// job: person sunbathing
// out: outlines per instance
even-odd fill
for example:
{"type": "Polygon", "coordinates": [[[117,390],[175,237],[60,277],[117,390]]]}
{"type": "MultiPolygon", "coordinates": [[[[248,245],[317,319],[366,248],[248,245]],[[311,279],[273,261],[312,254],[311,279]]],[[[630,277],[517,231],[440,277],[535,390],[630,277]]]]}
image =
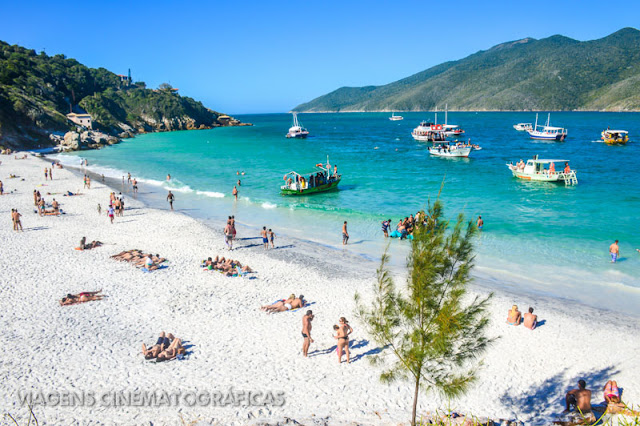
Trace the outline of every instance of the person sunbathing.
{"type": "Polygon", "coordinates": [[[156,361],[159,362],[171,360],[175,358],[179,355],[184,355],[186,352],[186,348],[182,345],[182,341],[178,338],[174,338],[169,347],[161,352],[157,357],[156,361]]]}
{"type": "Polygon", "coordinates": [[[511,309],[508,314],[507,321],[508,325],[514,325],[516,326],[520,324],[521,320],[521,313],[518,309],[517,305],[513,305],[511,309]]]}
{"type": "Polygon", "coordinates": [[[260,309],[268,313],[279,312],[287,311],[292,309],[292,302],[296,299],[295,294],[291,294],[288,299],[279,301],[273,304],[269,305],[262,306],[260,309]]]}
{"type": "Polygon", "coordinates": [[[142,345],[142,352],[146,359],[153,359],[157,358],[159,354],[169,347],[174,337],[171,333],[166,336],[164,330],[160,335],[155,345],[148,349],[144,343],[142,345]]]}
{"type": "Polygon", "coordinates": [[[66,191],[66,193],[63,193],[63,196],[71,196],[84,195],[82,194],[78,192],[79,193],[74,193],[70,191],[66,191]]]}
{"type": "Polygon", "coordinates": [[[620,392],[616,381],[608,380],[603,389],[605,401],[606,401],[608,405],[613,404],[611,405],[623,406],[625,405],[621,404],[620,392]]]}
{"type": "Polygon", "coordinates": [[[70,305],[92,301],[101,300],[105,297],[99,293],[103,290],[99,290],[94,292],[83,292],[75,295],[73,294],[68,294],[60,300],[60,305],[64,306],[65,305],[70,305]]]}
{"type": "Polygon", "coordinates": [[[78,248],[80,250],[89,250],[100,246],[104,244],[99,241],[93,241],[88,244],[86,244],[86,237],[82,237],[80,244],[78,248]]]}

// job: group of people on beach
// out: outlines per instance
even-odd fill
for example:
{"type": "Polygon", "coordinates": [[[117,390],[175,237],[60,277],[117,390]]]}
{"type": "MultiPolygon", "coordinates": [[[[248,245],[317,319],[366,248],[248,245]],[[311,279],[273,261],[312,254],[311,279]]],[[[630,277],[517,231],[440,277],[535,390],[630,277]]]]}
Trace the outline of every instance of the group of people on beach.
{"type": "MultiPolygon", "coordinates": [[[[334,333],[332,337],[337,340],[336,350],[338,358],[338,361],[341,365],[343,354],[346,354],[346,362],[350,364],[350,352],[349,348],[350,342],[349,337],[353,331],[353,329],[345,317],[341,317],[338,324],[333,326],[334,333]]],[[[314,341],[311,336],[312,322],[315,317],[312,310],[308,310],[302,319],[302,333],[303,340],[302,353],[304,357],[308,357],[308,353],[310,346],[314,341]]]]}
{"type": "Polygon", "coordinates": [[[237,276],[241,275],[245,273],[251,273],[254,271],[247,265],[243,265],[238,261],[230,258],[226,259],[223,257],[216,256],[214,260],[212,257],[208,257],[202,264],[203,270],[213,270],[218,271],[229,277],[233,276],[237,276]]]}
{"type": "Polygon", "coordinates": [[[564,414],[574,411],[579,413],[580,417],[588,417],[591,421],[595,420],[594,411],[605,412],[612,414],[630,414],[636,417],[640,415],[640,413],[631,410],[622,401],[621,396],[622,392],[615,380],[608,380],[603,388],[603,392],[604,402],[603,406],[595,407],[591,405],[592,395],[592,391],[586,388],[586,381],[582,379],[578,381],[578,387],[567,392],[564,399],[565,409],[564,414]]]}
{"type": "Polygon", "coordinates": [[[110,257],[114,259],[131,263],[140,268],[145,268],[147,271],[158,270],[167,259],[161,257],[158,254],[154,255],[149,253],[145,253],[136,249],[131,250],[127,250],[110,257]]]}
{"type": "Polygon", "coordinates": [[[515,326],[522,324],[528,329],[533,330],[537,327],[538,323],[538,319],[537,315],[533,314],[535,308],[529,307],[528,312],[523,315],[518,309],[518,306],[514,304],[508,312],[507,320],[507,324],[515,326]]]}
{"type": "Polygon", "coordinates": [[[34,204],[36,207],[36,211],[40,216],[51,215],[60,215],[60,206],[54,197],[51,204],[51,209],[46,209],[46,203],[44,199],[41,195],[40,191],[34,190],[33,194],[34,200],[34,204]]]}
{"type": "Polygon", "coordinates": [[[270,229],[267,230],[266,226],[263,226],[263,228],[260,233],[261,234],[263,246],[265,250],[269,248],[269,243],[271,244],[271,248],[275,248],[274,241],[275,237],[275,233],[270,229]]]}
{"type": "Polygon", "coordinates": [[[186,349],[183,345],[181,339],[175,337],[170,333],[166,334],[162,332],[154,345],[149,348],[143,343],[142,346],[142,352],[146,360],[154,360],[157,362],[167,361],[176,358],[180,358],[185,355],[186,349]]]}

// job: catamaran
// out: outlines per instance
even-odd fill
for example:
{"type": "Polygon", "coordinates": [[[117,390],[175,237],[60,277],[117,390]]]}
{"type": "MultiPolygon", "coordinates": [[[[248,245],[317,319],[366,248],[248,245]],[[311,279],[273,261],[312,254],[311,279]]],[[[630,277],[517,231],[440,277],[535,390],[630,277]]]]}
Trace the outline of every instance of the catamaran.
{"type": "Polygon", "coordinates": [[[428,148],[430,154],[441,157],[457,157],[468,158],[471,152],[475,148],[471,145],[458,142],[442,142],[434,142],[432,147],[428,148]]]}
{"type": "Polygon", "coordinates": [[[328,155],[326,164],[318,163],[313,170],[301,173],[292,171],[284,175],[285,184],[281,186],[281,195],[307,195],[335,190],[337,190],[342,177],[337,172],[337,165],[332,171],[328,155]]]}
{"type": "Polygon", "coordinates": [[[509,163],[507,166],[511,171],[514,177],[521,179],[533,181],[552,182],[562,182],[566,185],[574,185],[578,183],[576,171],[571,169],[568,164],[569,160],[555,159],[539,159],[537,155],[532,159],[528,160],[526,164],[521,160],[516,164],[509,163]],[[555,163],[564,163],[564,169],[556,172],[555,163]],[[548,165],[547,169],[544,168],[548,165]]]}
{"type": "Polygon", "coordinates": [[[532,139],[543,140],[564,141],[567,135],[567,130],[563,128],[550,126],[550,114],[549,112],[547,121],[544,126],[538,125],[538,114],[536,114],[536,120],[534,128],[530,130],[526,130],[532,139]]]}
{"type": "Polygon", "coordinates": [[[628,132],[624,130],[611,130],[607,129],[601,133],[601,137],[604,142],[609,145],[625,145],[629,139],[628,132]]]}
{"type": "Polygon", "coordinates": [[[513,128],[518,131],[528,131],[533,130],[533,127],[531,123],[520,123],[513,125],[513,128]]]}
{"type": "Polygon", "coordinates": [[[309,134],[308,130],[303,128],[300,122],[298,121],[296,112],[293,112],[293,124],[286,135],[287,138],[306,138],[309,134]]]}
{"type": "Polygon", "coordinates": [[[392,116],[388,118],[390,119],[388,120],[394,121],[398,121],[403,120],[403,117],[398,115],[397,117],[394,112],[392,112],[392,116]]]}

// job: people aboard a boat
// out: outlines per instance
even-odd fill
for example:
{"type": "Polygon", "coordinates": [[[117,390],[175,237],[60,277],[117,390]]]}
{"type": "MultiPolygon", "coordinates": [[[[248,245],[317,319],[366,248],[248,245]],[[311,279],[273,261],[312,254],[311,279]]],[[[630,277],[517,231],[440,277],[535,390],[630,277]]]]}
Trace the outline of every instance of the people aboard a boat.
{"type": "Polygon", "coordinates": [[[568,162],[565,162],[564,173],[568,174],[569,173],[571,172],[570,166],[569,166],[568,162]]]}
{"type": "Polygon", "coordinates": [[[549,165],[548,175],[549,174],[555,174],[555,165],[552,161],[549,165]]]}

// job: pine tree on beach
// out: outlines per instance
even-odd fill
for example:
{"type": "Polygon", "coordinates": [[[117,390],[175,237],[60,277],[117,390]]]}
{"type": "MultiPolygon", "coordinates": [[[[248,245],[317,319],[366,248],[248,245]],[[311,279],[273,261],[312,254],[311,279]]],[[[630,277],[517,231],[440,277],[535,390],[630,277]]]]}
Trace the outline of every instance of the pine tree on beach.
{"type": "Polygon", "coordinates": [[[419,223],[414,232],[410,253],[407,259],[408,276],[406,288],[397,290],[387,266],[390,259],[385,250],[377,275],[371,307],[365,306],[360,295],[356,292],[357,315],[374,341],[386,349],[370,358],[372,364],[383,367],[381,382],[389,383],[399,380],[411,380],[415,385],[411,424],[415,426],[419,390],[434,391],[451,398],[464,394],[475,380],[477,369],[481,363],[478,358],[493,340],[485,336],[488,320],[486,313],[488,301],[493,296],[466,298],[466,292],[474,259],[472,240],[477,231],[474,222],[465,222],[464,216],[460,213],[453,229],[449,230],[449,222],[443,218],[443,205],[439,199],[433,204],[429,203],[426,215],[426,224],[419,223]]]}

